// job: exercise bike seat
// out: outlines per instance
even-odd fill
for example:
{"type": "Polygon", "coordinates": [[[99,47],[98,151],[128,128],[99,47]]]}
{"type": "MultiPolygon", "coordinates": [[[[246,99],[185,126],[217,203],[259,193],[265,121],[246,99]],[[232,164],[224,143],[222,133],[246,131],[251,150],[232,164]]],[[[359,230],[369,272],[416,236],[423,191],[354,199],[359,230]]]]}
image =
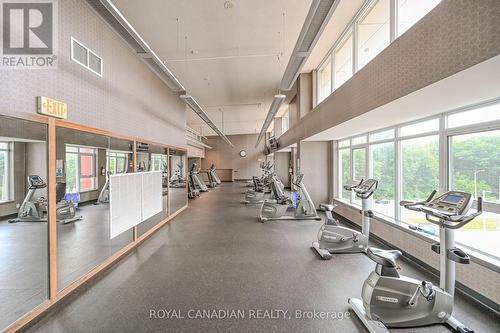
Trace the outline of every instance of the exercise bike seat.
{"type": "Polygon", "coordinates": [[[391,267],[393,268],[397,266],[396,259],[403,254],[398,250],[385,250],[377,248],[369,247],[367,250],[367,256],[375,262],[385,267],[391,267]]]}
{"type": "Polygon", "coordinates": [[[322,203],[324,204],[319,204],[319,209],[325,211],[331,211],[329,212],[333,211],[336,206],[337,205],[330,204],[326,204],[322,203]]]}

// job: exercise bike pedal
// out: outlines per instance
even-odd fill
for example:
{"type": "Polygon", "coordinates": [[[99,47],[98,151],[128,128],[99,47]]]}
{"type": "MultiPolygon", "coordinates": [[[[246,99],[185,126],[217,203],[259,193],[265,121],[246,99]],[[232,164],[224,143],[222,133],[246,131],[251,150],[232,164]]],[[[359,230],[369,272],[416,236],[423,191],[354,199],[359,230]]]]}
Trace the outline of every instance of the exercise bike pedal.
{"type": "Polygon", "coordinates": [[[457,327],[456,331],[460,333],[474,333],[475,331],[466,327],[457,327]]]}

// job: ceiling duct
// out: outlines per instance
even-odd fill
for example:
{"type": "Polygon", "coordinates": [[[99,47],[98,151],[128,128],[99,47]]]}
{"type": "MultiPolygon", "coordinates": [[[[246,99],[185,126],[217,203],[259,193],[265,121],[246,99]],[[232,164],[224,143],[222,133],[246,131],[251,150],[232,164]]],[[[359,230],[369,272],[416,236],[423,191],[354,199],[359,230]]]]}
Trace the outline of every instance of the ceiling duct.
{"type": "Polygon", "coordinates": [[[259,136],[255,145],[255,148],[257,148],[260,142],[264,136],[271,123],[274,119],[275,116],[286,97],[285,95],[275,95],[274,98],[262,127],[259,136]]]}
{"type": "Polygon", "coordinates": [[[234,146],[224,133],[222,133],[209,117],[207,114],[196,101],[192,96],[188,95],[181,95],[180,97],[198,116],[213,130],[229,145],[234,148],[234,146]]]}
{"type": "Polygon", "coordinates": [[[299,36],[284,74],[279,88],[283,91],[290,90],[314,47],[336,8],[340,0],[313,0],[309,11],[299,36]]]}
{"type": "Polygon", "coordinates": [[[184,92],[185,88],[169,69],[165,65],[139,34],[110,0],[86,0],[89,5],[94,8],[101,17],[127,42],[132,49],[151,69],[173,92],[184,92]]]}

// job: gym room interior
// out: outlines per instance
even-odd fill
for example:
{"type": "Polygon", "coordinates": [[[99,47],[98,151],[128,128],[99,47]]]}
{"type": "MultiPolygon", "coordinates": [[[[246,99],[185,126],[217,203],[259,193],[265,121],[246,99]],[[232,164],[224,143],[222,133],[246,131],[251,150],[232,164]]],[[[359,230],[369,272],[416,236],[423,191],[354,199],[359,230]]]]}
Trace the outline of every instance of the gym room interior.
{"type": "Polygon", "coordinates": [[[500,332],[500,0],[0,0],[0,332],[387,332],[500,332]]]}

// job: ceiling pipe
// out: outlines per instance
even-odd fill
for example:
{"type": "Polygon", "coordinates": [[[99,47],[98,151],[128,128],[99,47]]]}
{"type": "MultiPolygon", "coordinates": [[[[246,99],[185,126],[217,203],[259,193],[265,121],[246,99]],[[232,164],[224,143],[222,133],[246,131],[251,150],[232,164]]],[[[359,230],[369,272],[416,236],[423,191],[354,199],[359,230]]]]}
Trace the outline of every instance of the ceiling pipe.
{"type": "Polygon", "coordinates": [[[226,136],[214,123],[209,117],[208,115],[201,107],[191,95],[181,95],[180,97],[198,116],[213,130],[229,145],[234,148],[234,146],[231,142],[226,136]]]}
{"type": "Polygon", "coordinates": [[[133,50],[151,69],[172,91],[181,93],[185,91],[186,89],[176,77],[152,49],[113,3],[111,0],[86,0],[101,16],[127,43],[133,50]]]}

